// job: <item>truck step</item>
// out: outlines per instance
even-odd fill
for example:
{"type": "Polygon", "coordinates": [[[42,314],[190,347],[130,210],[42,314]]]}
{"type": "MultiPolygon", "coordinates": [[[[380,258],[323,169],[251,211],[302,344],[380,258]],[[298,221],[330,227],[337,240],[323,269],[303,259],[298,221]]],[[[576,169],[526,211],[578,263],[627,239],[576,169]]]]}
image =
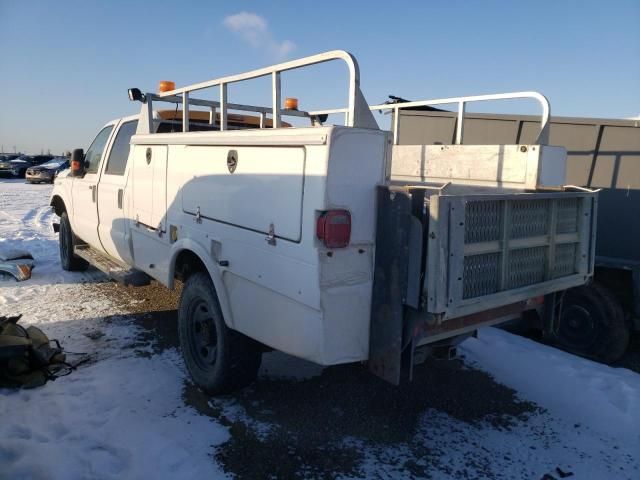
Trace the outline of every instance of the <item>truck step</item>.
{"type": "Polygon", "coordinates": [[[93,248],[88,245],[79,245],[74,247],[74,252],[77,256],[82,258],[95,267],[103,272],[114,280],[127,286],[145,286],[150,284],[151,278],[145,273],[113,259],[93,248]]]}

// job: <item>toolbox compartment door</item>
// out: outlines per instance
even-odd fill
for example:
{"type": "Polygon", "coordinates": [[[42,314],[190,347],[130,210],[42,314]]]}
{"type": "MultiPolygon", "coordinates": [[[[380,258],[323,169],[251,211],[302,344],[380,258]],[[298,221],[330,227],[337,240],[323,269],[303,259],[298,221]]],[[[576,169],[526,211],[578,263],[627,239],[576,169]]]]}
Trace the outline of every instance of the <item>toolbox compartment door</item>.
{"type": "Polygon", "coordinates": [[[167,205],[166,190],[167,156],[167,146],[159,145],[136,145],[133,151],[133,165],[132,169],[133,185],[132,220],[154,230],[165,231],[164,219],[166,214],[167,205]]]}
{"type": "Polygon", "coordinates": [[[297,242],[301,240],[302,206],[304,185],[305,147],[263,147],[199,146],[186,146],[180,160],[185,174],[182,196],[182,208],[187,213],[232,225],[267,235],[272,224],[276,237],[297,242]]]}

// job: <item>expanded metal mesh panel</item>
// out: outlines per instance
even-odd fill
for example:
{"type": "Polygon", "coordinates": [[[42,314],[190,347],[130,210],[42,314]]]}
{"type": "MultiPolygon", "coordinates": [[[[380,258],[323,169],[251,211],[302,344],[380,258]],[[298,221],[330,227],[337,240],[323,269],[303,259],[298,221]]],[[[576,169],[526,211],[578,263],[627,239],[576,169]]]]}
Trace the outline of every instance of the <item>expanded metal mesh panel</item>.
{"type": "Polygon", "coordinates": [[[556,232],[559,233],[572,233],[577,232],[578,224],[579,204],[577,198],[571,198],[558,201],[557,223],[556,232]]]}
{"type": "Polygon", "coordinates": [[[490,253],[470,256],[464,259],[464,273],[463,298],[471,298],[498,292],[501,253],[490,253]]]}
{"type": "Polygon", "coordinates": [[[503,201],[485,201],[483,202],[469,202],[465,210],[465,243],[475,243],[499,240],[501,236],[503,205],[503,201]]]}
{"type": "Polygon", "coordinates": [[[535,247],[533,248],[522,249],[511,251],[509,254],[507,268],[507,273],[503,290],[506,290],[530,285],[544,281],[547,262],[547,253],[548,247],[535,247]]]}
{"type": "Polygon", "coordinates": [[[465,207],[465,246],[474,246],[463,259],[463,299],[473,298],[522,287],[574,274],[578,272],[577,259],[579,243],[578,234],[581,202],[578,198],[546,199],[520,199],[512,198],[507,200],[489,200],[467,201],[465,207]],[[576,234],[574,239],[569,238],[569,243],[555,244],[557,234],[576,234]],[[550,251],[554,252],[549,259],[550,251]]]}
{"type": "Polygon", "coordinates": [[[523,200],[521,201],[515,201],[511,203],[510,221],[511,227],[508,238],[514,239],[521,238],[539,236],[547,234],[549,230],[549,202],[544,200],[523,200]]]}
{"type": "Polygon", "coordinates": [[[558,278],[576,273],[576,264],[577,244],[573,243],[570,244],[556,245],[554,268],[553,277],[558,278]]]}

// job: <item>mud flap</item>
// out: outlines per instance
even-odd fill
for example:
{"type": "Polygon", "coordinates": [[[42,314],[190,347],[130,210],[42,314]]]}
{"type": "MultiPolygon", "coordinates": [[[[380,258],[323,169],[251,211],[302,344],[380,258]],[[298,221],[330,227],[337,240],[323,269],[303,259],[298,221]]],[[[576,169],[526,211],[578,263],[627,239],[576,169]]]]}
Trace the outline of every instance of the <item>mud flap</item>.
{"type": "Polygon", "coordinates": [[[377,220],[375,264],[370,329],[369,367],[372,372],[381,378],[396,385],[400,384],[405,304],[416,305],[419,301],[419,274],[415,280],[415,269],[410,268],[410,262],[420,263],[421,251],[416,254],[413,248],[422,236],[421,225],[412,214],[412,196],[403,189],[391,186],[377,186],[377,220]]]}

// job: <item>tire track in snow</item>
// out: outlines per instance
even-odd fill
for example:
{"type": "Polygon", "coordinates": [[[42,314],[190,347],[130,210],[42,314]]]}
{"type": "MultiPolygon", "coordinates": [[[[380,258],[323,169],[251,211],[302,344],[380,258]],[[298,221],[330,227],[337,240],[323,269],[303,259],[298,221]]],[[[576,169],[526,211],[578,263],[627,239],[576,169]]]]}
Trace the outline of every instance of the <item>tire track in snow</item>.
{"type": "Polygon", "coordinates": [[[31,224],[33,228],[41,232],[47,236],[51,237],[50,233],[54,230],[48,231],[50,227],[52,213],[53,215],[52,207],[48,206],[44,206],[36,209],[35,215],[33,217],[31,224]]]}

